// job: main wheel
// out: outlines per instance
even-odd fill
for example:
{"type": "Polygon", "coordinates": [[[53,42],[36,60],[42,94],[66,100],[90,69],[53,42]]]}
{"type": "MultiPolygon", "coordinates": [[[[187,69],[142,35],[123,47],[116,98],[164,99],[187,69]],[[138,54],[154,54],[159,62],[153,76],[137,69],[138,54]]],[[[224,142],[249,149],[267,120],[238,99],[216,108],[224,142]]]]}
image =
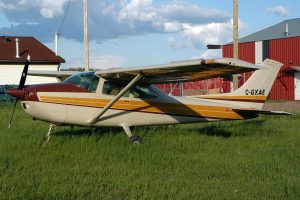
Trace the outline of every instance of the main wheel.
{"type": "Polygon", "coordinates": [[[142,141],[141,137],[134,135],[135,136],[131,136],[128,140],[128,143],[133,144],[140,144],[142,141]]]}

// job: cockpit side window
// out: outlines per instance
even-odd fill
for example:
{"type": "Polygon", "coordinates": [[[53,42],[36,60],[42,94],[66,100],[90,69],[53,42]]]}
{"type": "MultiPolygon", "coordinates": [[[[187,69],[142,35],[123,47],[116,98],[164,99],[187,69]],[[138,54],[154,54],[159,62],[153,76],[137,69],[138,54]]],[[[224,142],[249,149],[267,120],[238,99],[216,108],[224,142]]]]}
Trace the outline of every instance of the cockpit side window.
{"type": "MultiPolygon", "coordinates": [[[[159,96],[153,91],[149,85],[135,85],[131,90],[123,95],[123,97],[129,97],[129,93],[131,93],[132,94],[134,98],[139,98],[144,99],[155,98],[159,96]]],[[[116,95],[127,85],[123,83],[122,83],[107,81],[105,81],[103,87],[102,93],[104,94],[111,95],[116,95]]]]}
{"type": "MultiPolygon", "coordinates": [[[[125,84],[121,83],[106,81],[104,83],[102,92],[103,94],[112,95],[116,96],[125,86],[125,84]]],[[[129,97],[129,92],[127,92],[122,96],[125,97],[129,97]]]]}
{"type": "Polygon", "coordinates": [[[95,76],[94,76],[91,81],[88,88],[89,91],[96,92],[98,85],[99,81],[99,77],[95,76]]]}
{"type": "Polygon", "coordinates": [[[82,73],[78,73],[71,76],[64,81],[64,83],[68,83],[76,85],[79,87],[81,87],[87,89],[92,92],[96,92],[99,81],[99,77],[98,77],[93,73],[95,72],[80,72],[82,73]]]}
{"type": "MultiPolygon", "coordinates": [[[[134,98],[147,99],[154,98],[158,97],[158,94],[157,94],[153,91],[149,85],[136,85],[128,92],[127,92],[122,96],[125,97],[129,97],[129,93],[131,93],[134,98]]],[[[126,84],[117,82],[105,81],[103,87],[102,94],[112,95],[116,96],[115,95],[119,94],[124,87],[126,87],[126,84]]]]}

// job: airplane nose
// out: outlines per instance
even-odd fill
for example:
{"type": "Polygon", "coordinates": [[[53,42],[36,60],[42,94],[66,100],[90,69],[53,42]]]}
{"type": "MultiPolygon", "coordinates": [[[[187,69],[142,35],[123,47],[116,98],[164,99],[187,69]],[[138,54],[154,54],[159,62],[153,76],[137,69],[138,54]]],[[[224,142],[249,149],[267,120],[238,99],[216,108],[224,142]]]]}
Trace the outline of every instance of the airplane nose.
{"type": "Polygon", "coordinates": [[[7,90],[7,94],[11,95],[12,96],[17,98],[18,99],[23,100],[26,94],[28,94],[28,91],[26,91],[22,89],[12,89],[8,91],[7,90]]]}

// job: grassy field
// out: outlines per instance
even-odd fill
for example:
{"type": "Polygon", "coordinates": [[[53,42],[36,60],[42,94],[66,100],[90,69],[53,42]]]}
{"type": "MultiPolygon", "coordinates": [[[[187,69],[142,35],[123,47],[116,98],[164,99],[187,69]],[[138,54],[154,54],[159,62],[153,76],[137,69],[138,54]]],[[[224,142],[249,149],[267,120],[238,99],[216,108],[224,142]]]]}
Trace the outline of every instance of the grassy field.
{"type": "Polygon", "coordinates": [[[76,127],[72,133],[69,127],[61,128],[48,145],[41,145],[41,139],[47,131],[48,127],[46,123],[31,120],[18,106],[11,130],[7,128],[11,106],[0,105],[0,199],[300,199],[300,115],[263,117],[247,121],[227,121],[229,122],[135,128],[134,132],[143,137],[143,144],[138,146],[127,145],[127,138],[121,129],[107,129],[91,132],[86,132],[82,129],[76,127]]]}

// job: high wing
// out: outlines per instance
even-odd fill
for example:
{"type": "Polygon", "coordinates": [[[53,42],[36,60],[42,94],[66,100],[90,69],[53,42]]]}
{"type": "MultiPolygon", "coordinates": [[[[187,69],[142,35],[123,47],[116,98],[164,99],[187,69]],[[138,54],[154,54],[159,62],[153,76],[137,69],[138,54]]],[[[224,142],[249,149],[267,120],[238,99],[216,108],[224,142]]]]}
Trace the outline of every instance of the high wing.
{"type": "Polygon", "coordinates": [[[291,68],[298,72],[300,72],[300,66],[292,66],[291,68]]]}
{"type": "Polygon", "coordinates": [[[61,80],[62,80],[68,77],[73,75],[74,74],[79,73],[79,71],[52,71],[36,70],[29,70],[28,73],[28,75],[35,76],[40,76],[51,77],[55,77],[61,80]]]}
{"type": "MultiPolygon", "coordinates": [[[[244,61],[236,59],[230,58],[223,58],[219,59],[215,59],[205,60],[201,59],[173,62],[166,64],[149,66],[104,70],[97,71],[95,72],[97,76],[102,77],[106,79],[112,79],[117,81],[128,82],[130,81],[140,73],[143,77],[139,82],[147,83],[152,84],[169,82],[184,81],[194,81],[206,79],[216,77],[222,77],[227,75],[236,74],[252,71],[259,69],[263,69],[263,67],[244,61]]],[[[61,79],[66,78],[74,74],[79,73],[79,71],[55,71],[29,70],[28,75],[36,76],[40,76],[55,77],[61,79]]]]}
{"type": "Polygon", "coordinates": [[[194,81],[206,79],[216,77],[222,77],[226,75],[235,74],[252,71],[259,69],[263,69],[263,67],[247,62],[241,60],[230,58],[223,58],[219,59],[203,60],[202,59],[174,62],[168,64],[158,65],[139,67],[96,71],[97,76],[102,77],[106,79],[113,79],[119,81],[127,82],[131,80],[139,74],[141,74],[143,77],[139,82],[147,83],[152,84],[169,82],[182,81],[194,81]]]}

